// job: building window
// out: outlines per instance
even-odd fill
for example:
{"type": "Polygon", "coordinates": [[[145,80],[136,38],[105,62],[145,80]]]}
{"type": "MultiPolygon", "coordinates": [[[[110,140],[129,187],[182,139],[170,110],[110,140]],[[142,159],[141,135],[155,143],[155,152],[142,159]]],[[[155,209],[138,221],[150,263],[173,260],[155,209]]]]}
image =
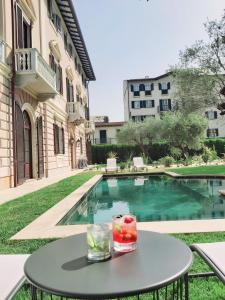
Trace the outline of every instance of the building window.
{"type": "Polygon", "coordinates": [[[64,47],[67,52],[68,50],[68,39],[66,31],[64,34],[64,47]]]}
{"type": "Polygon", "coordinates": [[[60,64],[57,63],[53,55],[51,53],[49,56],[49,64],[51,68],[56,74],[56,87],[57,91],[61,94],[63,94],[63,80],[62,69],[60,65],[60,64]]]}
{"type": "Polygon", "coordinates": [[[161,90],[161,93],[164,94],[168,94],[168,90],[170,89],[170,82],[167,83],[165,82],[161,83],[159,83],[159,90],[161,90]]]}
{"type": "Polygon", "coordinates": [[[155,107],[155,101],[153,100],[146,100],[146,108],[151,108],[155,107]]]}
{"type": "Polygon", "coordinates": [[[137,122],[143,122],[146,118],[147,117],[143,115],[141,116],[132,116],[132,121],[137,122]]]}
{"type": "Polygon", "coordinates": [[[83,154],[83,140],[81,136],[80,141],[80,154],[83,154]]]}
{"type": "Polygon", "coordinates": [[[75,64],[75,69],[78,70],[78,65],[77,58],[76,56],[74,60],[75,64]]]}
{"type": "Polygon", "coordinates": [[[53,23],[55,28],[58,32],[62,33],[62,30],[61,19],[57,14],[53,13],[51,19],[53,23]]]}
{"type": "Polygon", "coordinates": [[[73,49],[71,44],[69,44],[68,47],[68,52],[70,56],[71,58],[73,54],[73,49]]]}
{"type": "Polygon", "coordinates": [[[171,109],[171,99],[160,99],[160,111],[170,111],[171,109]]]}
{"type": "Polygon", "coordinates": [[[150,83],[152,84],[145,84],[145,94],[146,96],[151,95],[153,90],[154,90],[154,83],[150,83]]]}
{"type": "Polygon", "coordinates": [[[100,137],[100,144],[106,144],[107,142],[107,134],[106,130],[101,130],[99,131],[100,137]]]}
{"type": "Polygon", "coordinates": [[[205,113],[207,118],[210,120],[218,119],[217,118],[217,112],[215,111],[208,111],[205,113]]]}
{"type": "Polygon", "coordinates": [[[139,86],[140,85],[136,84],[134,85],[133,86],[133,95],[136,96],[140,96],[139,86]]]}
{"type": "Polygon", "coordinates": [[[64,128],[59,126],[55,124],[53,124],[53,128],[54,142],[54,151],[55,155],[60,154],[65,154],[65,145],[64,132],[64,128]]]}
{"type": "Polygon", "coordinates": [[[81,65],[79,63],[78,65],[78,72],[81,76],[82,70],[81,65]]]}
{"type": "Polygon", "coordinates": [[[16,30],[17,36],[16,40],[17,48],[23,49],[21,48],[32,48],[32,29],[30,21],[28,21],[23,12],[21,8],[17,5],[16,6],[16,12],[17,16],[16,20],[16,24],[17,32],[16,30]]]}
{"type": "Polygon", "coordinates": [[[132,101],[132,103],[131,104],[133,109],[147,108],[151,108],[155,106],[154,101],[155,100],[143,100],[139,101],[132,101]]]}
{"type": "Polygon", "coordinates": [[[72,82],[67,78],[66,77],[66,82],[67,98],[67,102],[74,102],[74,88],[72,82]]]}
{"type": "Polygon", "coordinates": [[[215,129],[207,129],[207,137],[218,137],[219,133],[218,135],[218,128],[213,128],[215,129]]]}

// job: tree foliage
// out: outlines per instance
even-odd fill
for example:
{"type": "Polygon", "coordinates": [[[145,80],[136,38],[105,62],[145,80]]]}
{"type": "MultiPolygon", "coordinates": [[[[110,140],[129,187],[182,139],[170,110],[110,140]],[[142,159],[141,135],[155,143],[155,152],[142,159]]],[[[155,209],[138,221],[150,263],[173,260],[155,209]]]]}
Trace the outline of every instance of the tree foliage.
{"type": "Polygon", "coordinates": [[[170,145],[171,153],[176,157],[187,157],[190,150],[197,150],[201,149],[203,140],[204,140],[205,130],[207,126],[207,119],[201,115],[192,113],[193,114],[185,115],[180,112],[166,113],[162,119],[157,119],[149,118],[142,122],[134,123],[136,122],[129,122],[121,129],[117,136],[120,143],[138,145],[144,154],[147,156],[153,144],[160,141],[166,142],[170,145]]]}
{"type": "Polygon", "coordinates": [[[176,92],[176,100],[181,96],[180,103],[181,109],[186,106],[189,112],[199,110],[208,106],[216,104],[222,112],[225,108],[224,98],[225,92],[225,75],[224,77],[225,69],[225,10],[220,20],[214,20],[206,22],[204,25],[208,37],[208,41],[199,40],[189,47],[180,52],[180,65],[172,69],[175,75],[174,79],[177,84],[178,88],[176,92]]]}

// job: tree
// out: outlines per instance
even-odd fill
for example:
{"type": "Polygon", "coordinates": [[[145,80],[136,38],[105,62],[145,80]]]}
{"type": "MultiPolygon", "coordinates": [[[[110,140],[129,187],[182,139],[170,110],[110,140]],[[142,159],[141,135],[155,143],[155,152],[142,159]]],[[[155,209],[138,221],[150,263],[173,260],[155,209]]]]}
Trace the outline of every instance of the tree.
{"type": "Polygon", "coordinates": [[[194,112],[204,112],[206,107],[215,106],[220,102],[216,88],[217,83],[215,77],[203,73],[201,69],[193,68],[188,68],[186,69],[177,67],[172,69],[172,78],[173,86],[175,87],[173,95],[176,105],[173,109],[181,111],[184,114],[188,114],[194,112]]]}
{"type": "MultiPolygon", "coordinates": [[[[180,52],[180,58],[181,66],[178,68],[178,75],[182,75],[179,69],[191,68],[190,70],[183,74],[190,79],[190,75],[193,75],[190,81],[194,84],[194,88],[190,90],[190,82],[188,82],[189,88],[187,86],[187,91],[194,91],[200,101],[201,105],[208,106],[212,94],[210,91],[210,86],[215,96],[212,101],[211,99],[213,105],[216,101],[218,108],[223,112],[220,114],[225,114],[225,105],[224,101],[225,91],[225,75],[224,77],[225,69],[225,10],[220,20],[209,21],[204,24],[208,37],[208,41],[198,40],[191,47],[187,47],[184,51],[180,52]],[[199,93],[196,88],[198,80],[200,80],[199,93]],[[198,69],[196,72],[193,72],[194,67],[198,69]],[[202,91],[204,95],[200,97],[202,91]],[[205,85],[206,89],[204,92],[204,86],[205,85]]],[[[183,77],[179,78],[179,76],[177,78],[179,84],[183,77]]]]}
{"type": "Polygon", "coordinates": [[[117,136],[119,142],[121,143],[134,145],[138,145],[146,157],[147,155],[148,157],[149,149],[151,148],[152,144],[160,140],[161,126],[162,128],[162,122],[160,119],[148,118],[143,122],[133,122],[131,121],[124,125],[120,131],[117,136]]]}
{"type": "Polygon", "coordinates": [[[207,127],[207,122],[206,118],[201,115],[196,113],[192,113],[187,115],[185,115],[180,112],[166,113],[162,121],[162,136],[169,144],[171,148],[171,152],[179,151],[182,157],[187,158],[189,154],[190,150],[201,150],[205,136],[205,131],[207,127]]]}

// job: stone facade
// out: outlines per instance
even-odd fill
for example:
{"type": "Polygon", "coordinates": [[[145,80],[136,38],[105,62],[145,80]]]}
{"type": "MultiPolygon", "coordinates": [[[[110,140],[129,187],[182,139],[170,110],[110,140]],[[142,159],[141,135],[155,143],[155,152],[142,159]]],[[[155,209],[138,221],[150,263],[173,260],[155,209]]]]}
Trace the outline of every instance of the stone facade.
{"type": "Polygon", "coordinates": [[[125,123],[126,122],[96,122],[95,125],[95,130],[92,142],[94,144],[116,144],[118,143],[117,136],[118,133],[121,129],[125,123]]]}
{"type": "Polygon", "coordinates": [[[19,184],[31,178],[35,179],[45,177],[52,176],[57,172],[65,172],[81,166],[80,161],[85,162],[87,158],[86,146],[90,140],[94,128],[90,129],[88,99],[88,82],[95,79],[93,71],[71,0],[63,1],[64,7],[60,6],[61,1],[53,0],[22,0],[14,1],[13,10],[10,1],[0,0],[0,141],[0,190],[6,188],[13,187],[15,182],[19,184]],[[13,83],[13,59],[12,54],[13,44],[15,48],[15,87],[13,83]],[[66,8],[70,18],[70,23],[64,14],[66,8]],[[16,27],[12,29],[12,17],[16,27]],[[11,113],[15,104],[15,114],[11,113]],[[15,125],[14,136],[13,133],[13,120],[15,125]],[[76,30],[76,37],[71,31],[76,30]],[[23,30],[18,29],[22,26],[23,30]]]}

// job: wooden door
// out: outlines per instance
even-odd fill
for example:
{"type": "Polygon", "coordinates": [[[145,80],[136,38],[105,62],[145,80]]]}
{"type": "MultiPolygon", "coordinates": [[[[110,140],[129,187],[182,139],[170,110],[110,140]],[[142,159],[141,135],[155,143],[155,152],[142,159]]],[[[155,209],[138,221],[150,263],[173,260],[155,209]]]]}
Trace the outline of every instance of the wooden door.
{"type": "Polygon", "coordinates": [[[23,112],[24,122],[24,162],[25,176],[24,174],[25,179],[29,179],[32,178],[32,139],[31,124],[29,116],[27,112],[25,111],[23,112]]]}
{"type": "Polygon", "coordinates": [[[18,184],[22,184],[24,181],[25,176],[24,169],[24,164],[25,160],[24,153],[24,123],[22,110],[20,108],[18,104],[16,104],[16,149],[17,169],[17,182],[18,184]]]}
{"type": "Polygon", "coordinates": [[[44,176],[44,160],[43,143],[43,124],[42,117],[38,117],[40,118],[37,118],[36,126],[37,130],[37,146],[38,164],[38,177],[40,178],[44,176]]]}

